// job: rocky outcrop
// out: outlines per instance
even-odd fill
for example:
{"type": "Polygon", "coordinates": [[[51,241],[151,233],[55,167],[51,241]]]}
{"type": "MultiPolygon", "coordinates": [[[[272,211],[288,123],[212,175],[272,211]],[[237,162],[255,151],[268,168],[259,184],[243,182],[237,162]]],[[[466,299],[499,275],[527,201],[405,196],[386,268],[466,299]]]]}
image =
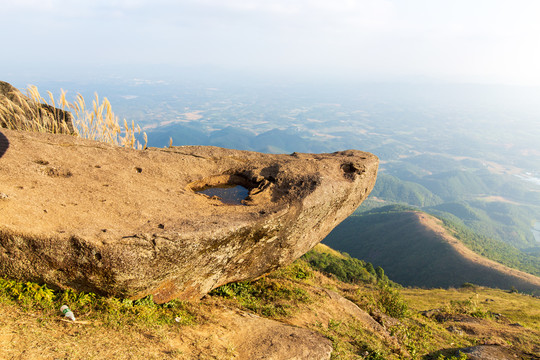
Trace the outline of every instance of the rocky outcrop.
{"type": "MultiPolygon", "coordinates": [[[[221,309],[215,313],[213,320],[214,324],[209,324],[207,332],[219,338],[222,342],[230,345],[234,343],[235,354],[239,359],[262,360],[302,360],[306,359],[315,360],[329,360],[333,349],[331,340],[314,331],[304,328],[284,324],[274,320],[263,318],[247,312],[234,312],[230,310],[221,309]],[[220,326],[216,327],[217,322],[220,326]]],[[[193,354],[192,358],[199,358],[198,354],[193,354]]]]}
{"type": "Polygon", "coordinates": [[[8,83],[0,80],[0,128],[9,128],[23,130],[35,130],[66,134],[74,134],[73,120],[71,113],[34,100],[24,95],[17,89],[8,83]]]}
{"type": "Polygon", "coordinates": [[[152,294],[159,303],[175,298],[198,298],[214,288],[229,282],[256,278],[293,261],[318,243],[365,199],[375,183],[378,160],[373,154],[352,150],[326,154],[306,154],[274,155],[209,147],[188,146],[140,151],[116,147],[70,136],[0,130],[10,144],[0,161],[0,192],[6,195],[0,202],[0,275],[117,296],[137,298],[152,294]],[[250,191],[242,204],[228,205],[218,199],[197,193],[201,188],[241,185],[250,191]]]}
{"type": "Polygon", "coordinates": [[[512,360],[518,358],[528,358],[528,356],[524,354],[517,354],[516,352],[499,345],[480,345],[461,349],[456,353],[456,356],[460,356],[462,353],[466,355],[468,360],[512,360]]]}

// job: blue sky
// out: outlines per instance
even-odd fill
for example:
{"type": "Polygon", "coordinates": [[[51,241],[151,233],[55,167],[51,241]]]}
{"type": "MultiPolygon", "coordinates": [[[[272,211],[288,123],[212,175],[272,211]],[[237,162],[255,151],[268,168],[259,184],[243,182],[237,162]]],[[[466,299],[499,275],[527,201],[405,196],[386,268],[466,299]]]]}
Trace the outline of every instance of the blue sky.
{"type": "Polygon", "coordinates": [[[179,0],[95,0],[89,1],[67,0],[0,0],[3,20],[0,24],[4,50],[0,60],[0,66],[5,76],[15,77],[21,74],[79,76],[99,71],[112,73],[117,69],[137,68],[142,76],[151,76],[157,70],[167,68],[217,68],[226,71],[243,71],[256,74],[386,81],[391,80],[423,79],[430,81],[443,81],[540,85],[540,0],[341,0],[179,0]]]}

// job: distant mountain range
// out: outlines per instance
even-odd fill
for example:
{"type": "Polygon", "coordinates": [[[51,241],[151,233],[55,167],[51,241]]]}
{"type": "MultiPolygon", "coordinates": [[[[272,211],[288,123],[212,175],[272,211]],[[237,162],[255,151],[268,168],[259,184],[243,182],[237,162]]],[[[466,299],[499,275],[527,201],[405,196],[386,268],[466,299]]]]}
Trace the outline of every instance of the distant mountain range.
{"type": "Polygon", "coordinates": [[[238,127],[228,126],[223,129],[210,132],[205,131],[196,123],[175,123],[169,125],[156,128],[147,131],[149,141],[148,146],[159,147],[168,146],[171,137],[173,140],[173,145],[204,145],[215,146],[268,153],[278,153],[309,152],[316,153],[329,151],[329,146],[312,139],[306,138],[296,130],[292,129],[273,129],[257,134],[251,131],[238,127]]]}

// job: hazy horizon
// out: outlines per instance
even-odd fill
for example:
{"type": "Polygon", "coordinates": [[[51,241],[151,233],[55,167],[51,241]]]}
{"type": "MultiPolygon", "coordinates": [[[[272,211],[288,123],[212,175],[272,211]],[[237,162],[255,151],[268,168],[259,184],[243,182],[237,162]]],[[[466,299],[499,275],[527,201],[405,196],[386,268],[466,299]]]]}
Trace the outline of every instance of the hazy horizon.
{"type": "Polygon", "coordinates": [[[0,59],[3,72],[2,80],[15,81],[38,79],[81,80],[119,76],[150,78],[191,76],[195,81],[207,73],[221,74],[226,77],[292,79],[312,81],[446,82],[540,86],[540,23],[535,19],[540,9],[540,3],[530,0],[507,1],[503,0],[456,1],[338,0],[331,2],[307,0],[286,1],[234,0],[223,3],[215,0],[193,1],[148,0],[114,1],[21,0],[16,2],[0,0],[4,18],[0,30],[7,35],[3,45],[7,55],[0,59]]]}

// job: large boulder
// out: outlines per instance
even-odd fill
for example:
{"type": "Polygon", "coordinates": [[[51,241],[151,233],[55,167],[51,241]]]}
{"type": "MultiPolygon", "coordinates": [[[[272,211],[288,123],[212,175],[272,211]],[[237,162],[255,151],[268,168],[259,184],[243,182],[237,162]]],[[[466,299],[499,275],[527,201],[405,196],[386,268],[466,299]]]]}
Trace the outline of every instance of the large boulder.
{"type": "Polygon", "coordinates": [[[0,81],[0,128],[8,128],[22,130],[28,130],[66,134],[74,134],[73,119],[70,112],[52,106],[32,99],[24,95],[17,89],[7,82],[0,81]]]}
{"type": "Polygon", "coordinates": [[[332,229],[353,212],[368,195],[375,183],[378,161],[375,155],[354,150],[325,154],[308,154],[274,155],[212,147],[188,146],[164,149],[152,148],[143,151],[121,148],[72,136],[0,130],[9,145],[0,160],[0,257],[0,276],[42,282],[56,286],[138,299],[151,293],[159,303],[175,298],[198,298],[212,289],[229,282],[256,278],[295,260],[322,240],[332,229]],[[202,188],[241,185],[250,191],[241,204],[226,204],[216,197],[198,193],[202,188]]]}

